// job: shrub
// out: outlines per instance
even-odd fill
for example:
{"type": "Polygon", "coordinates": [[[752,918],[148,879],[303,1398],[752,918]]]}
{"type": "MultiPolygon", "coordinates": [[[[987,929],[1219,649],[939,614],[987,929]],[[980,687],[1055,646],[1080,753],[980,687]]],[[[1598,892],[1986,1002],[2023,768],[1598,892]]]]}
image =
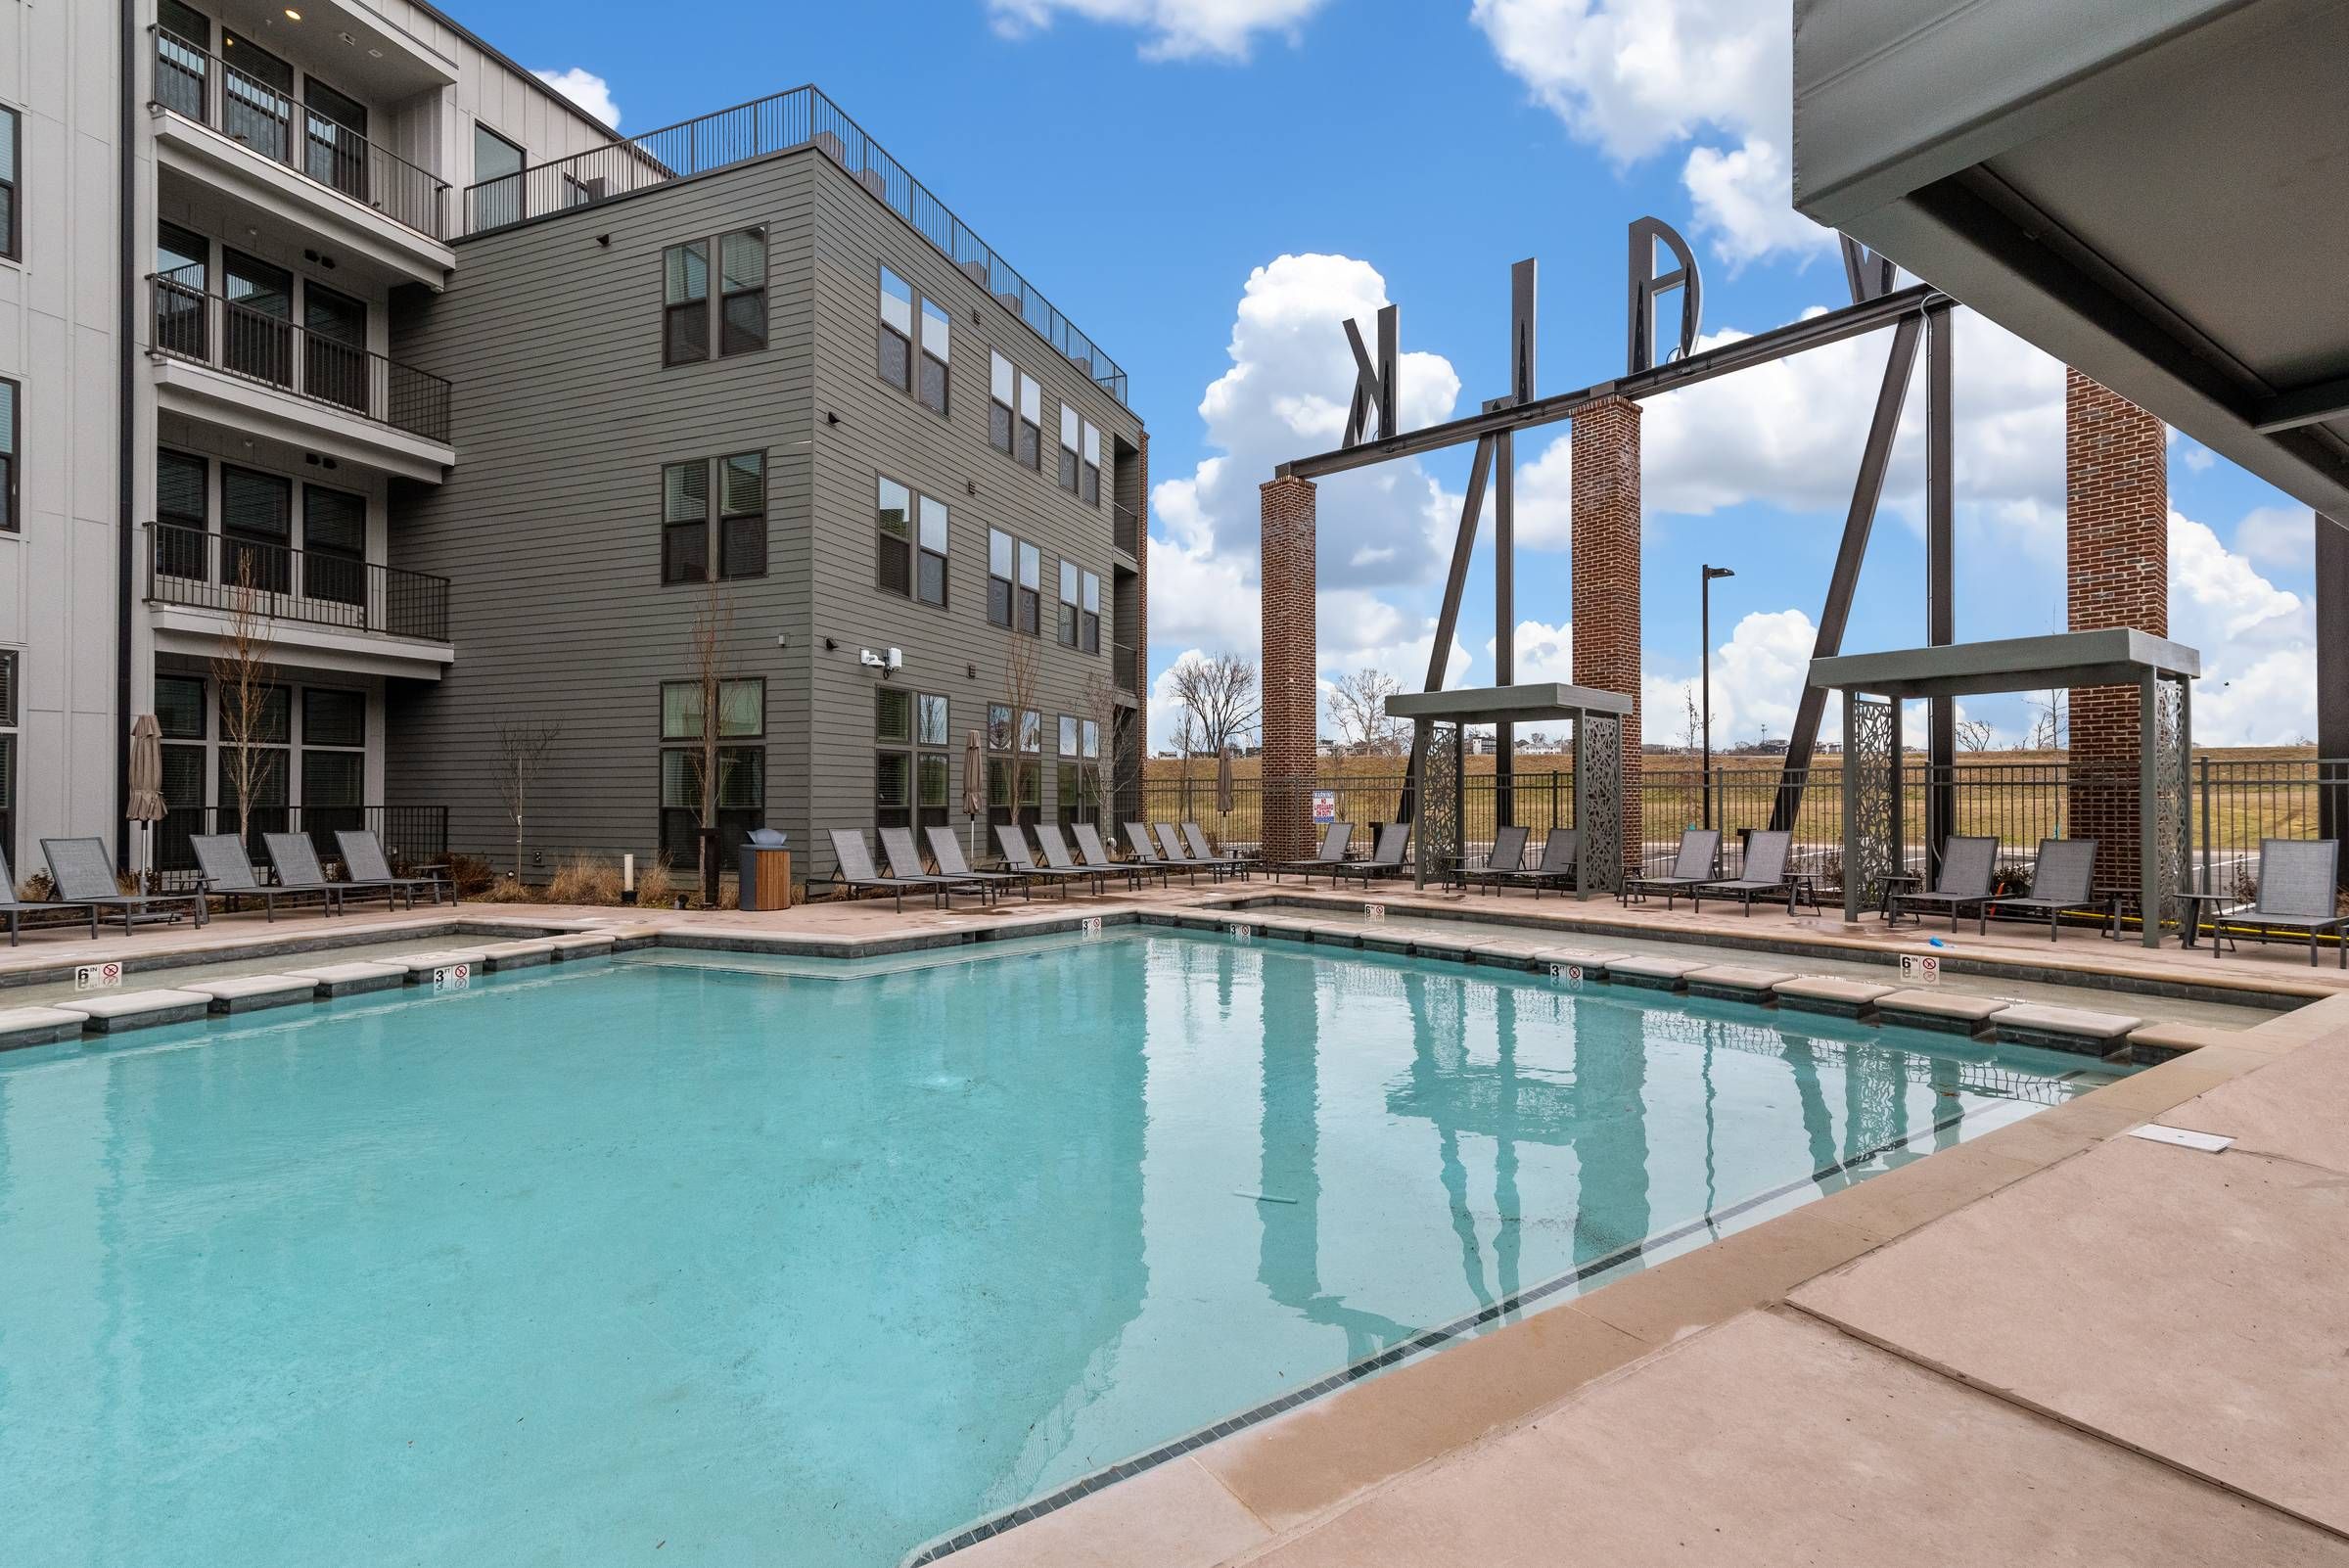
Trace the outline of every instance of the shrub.
{"type": "Polygon", "coordinates": [[[481,899],[487,895],[499,880],[488,861],[483,856],[459,853],[451,855],[449,861],[452,884],[458,897],[468,899],[481,899]]]}
{"type": "Polygon", "coordinates": [[[550,903],[595,905],[620,903],[621,876],[618,866],[578,853],[559,863],[544,889],[544,899],[550,903]]]}

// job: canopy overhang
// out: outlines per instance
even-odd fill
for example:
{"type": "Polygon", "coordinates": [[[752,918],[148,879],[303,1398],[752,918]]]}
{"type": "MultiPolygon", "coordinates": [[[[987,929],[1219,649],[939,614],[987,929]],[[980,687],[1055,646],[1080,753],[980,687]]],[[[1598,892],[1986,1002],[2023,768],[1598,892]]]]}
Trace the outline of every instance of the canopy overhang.
{"type": "Polygon", "coordinates": [[[1385,711],[1390,717],[1468,725],[1572,721],[1587,714],[1628,716],[1634,709],[1632,699],[1619,693],[1560,683],[1530,683],[1497,687],[1454,689],[1392,695],[1385,700],[1385,711]]]}
{"type": "Polygon", "coordinates": [[[2338,286],[2340,260],[2349,247],[2349,7],[2322,0],[1800,0],[1794,10],[1794,191],[1797,209],[1853,237],[2330,517],[2349,520],[2349,293],[2338,286]]]}
{"type": "Polygon", "coordinates": [[[1825,689],[1904,700],[2139,684],[2149,677],[2185,680],[2199,677],[2200,662],[2197,650],[2139,630],[2114,628],[1825,658],[1812,661],[1808,683],[1825,689]]]}

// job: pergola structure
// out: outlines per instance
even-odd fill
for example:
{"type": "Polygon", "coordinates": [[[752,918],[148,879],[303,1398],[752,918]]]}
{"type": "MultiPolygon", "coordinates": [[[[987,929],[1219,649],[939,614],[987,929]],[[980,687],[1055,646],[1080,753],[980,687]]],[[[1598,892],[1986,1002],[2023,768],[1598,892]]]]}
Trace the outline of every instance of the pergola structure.
{"type": "Polygon", "coordinates": [[[1414,731],[1410,787],[1416,807],[1414,826],[1414,886],[1423,890],[1431,877],[1458,864],[1463,853],[1464,730],[1471,725],[1510,726],[1520,723],[1569,723],[1572,727],[1575,825],[1582,835],[1575,869],[1577,899],[1587,899],[1591,892],[1616,892],[1622,887],[1625,803],[1622,768],[1622,725],[1634,707],[1630,696],[1556,682],[1397,694],[1384,700],[1387,715],[1411,721],[1414,731]]]}
{"type": "MultiPolygon", "coordinates": [[[[2106,629],[1818,659],[1810,667],[1810,688],[1843,693],[1843,884],[1846,920],[1880,902],[1887,878],[1900,868],[1906,840],[1903,819],[1901,704],[1905,701],[2062,689],[2132,686],[2139,693],[2137,775],[2134,781],[2075,779],[2075,791],[2084,787],[2134,808],[2137,879],[2144,945],[2157,946],[2172,895],[2182,890],[2191,850],[2188,775],[2190,753],[2190,681],[2200,673],[2198,652],[2132,628],[2106,629]]],[[[2115,813],[2098,810],[2099,824],[2115,813]]]]}

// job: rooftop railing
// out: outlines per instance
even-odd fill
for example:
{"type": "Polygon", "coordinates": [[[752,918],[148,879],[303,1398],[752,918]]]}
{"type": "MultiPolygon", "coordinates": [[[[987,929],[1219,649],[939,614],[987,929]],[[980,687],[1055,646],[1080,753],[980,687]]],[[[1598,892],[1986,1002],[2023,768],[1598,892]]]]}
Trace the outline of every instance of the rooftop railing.
{"type": "Polygon", "coordinates": [[[958,269],[1035,330],[1122,404],[1128,399],[1127,374],[1000,256],[817,88],[806,85],[470,186],[464,193],[464,232],[473,235],[630,194],[799,147],[814,146],[912,225],[958,269]]]}
{"type": "Polygon", "coordinates": [[[438,441],[449,440],[451,388],[446,380],[302,326],[283,316],[210,294],[171,275],[158,274],[150,278],[153,294],[152,348],[160,353],[199,363],[438,441]]]}
{"type": "Polygon", "coordinates": [[[445,236],[445,181],[369,141],[365,136],[313,108],[299,104],[282,90],[159,26],[154,28],[154,100],[164,108],[213,129],[318,183],[351,197],[405,227],[438,241],[445,236]]]}

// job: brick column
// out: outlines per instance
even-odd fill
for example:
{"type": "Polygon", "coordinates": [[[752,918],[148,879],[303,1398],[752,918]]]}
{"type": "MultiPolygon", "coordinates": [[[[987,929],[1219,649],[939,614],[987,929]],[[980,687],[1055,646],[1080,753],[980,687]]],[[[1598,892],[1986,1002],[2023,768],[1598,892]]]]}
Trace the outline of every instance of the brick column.
{"type": "MultiPolygon", "coordinates": [[[[1137,601],[1133,645],[1135,708],[1130,718],[1132,754],[1126,765],[1131,780],[1129,800],[1119,803],[1120,815],[1143,816],[1143,785],[1149,753],[1148,712],[1150,697],[1148,638],[1149,532],[1149,434],[1145,429],[1139,436],[1136,460],[1134,556],[1136,564],[1135,589],[1137,601]]],[[[1115,821],[1101,824],[1110,843],[1116,844],[1115,821]]]]}
{"type": "Polygon", "coordinates": [[[1640,408],[1628,398],[1608,397],[1574,415],[1571,431],[1571,599],[1574,683],[1630,696],[1635,705],[1622,725],[1623,854],[1627,870],[1639,867],[1643,846],[1641,807],[1641,715],[1637,705],[1641,686],[1641,484],[1640,408]]]}
{"type": "Polygon", "coordinates": [[[1261,485],[1261,594],[1263,755],[1261,763],[1264,853],[1270,859],[1300,859],[1315,847],[1310,801],[1315,773],[1317,725],[1316,491],[1311,481],[1281,477],[1261,485]]]}
{"type": "MultiPolygon", "coordinates": [[[[2072,631],[2122,627],[2167,636],[2167,484],[2164,428],[2160,421],[2076,370],[2066,370],[2067,565],[2068,625],[2072,631]]],[[[2074,689],[2069,696],[2068,734],[2073,775],[2066,835],[2098,840],[2097,879],[2100,884],[2135,887],[2139,879],[2139,812],[2140,693],[2134,686],[2074,689]]],[[[2009,855],[2026,856],[2036,846],[2008,845],[2009,855]]]]}

